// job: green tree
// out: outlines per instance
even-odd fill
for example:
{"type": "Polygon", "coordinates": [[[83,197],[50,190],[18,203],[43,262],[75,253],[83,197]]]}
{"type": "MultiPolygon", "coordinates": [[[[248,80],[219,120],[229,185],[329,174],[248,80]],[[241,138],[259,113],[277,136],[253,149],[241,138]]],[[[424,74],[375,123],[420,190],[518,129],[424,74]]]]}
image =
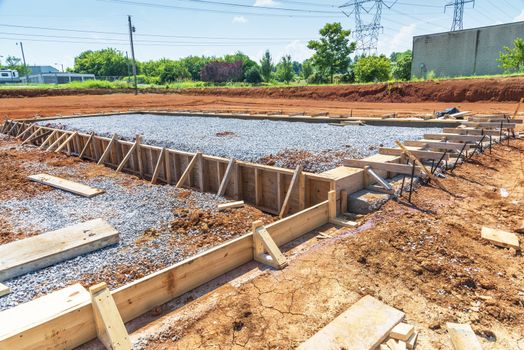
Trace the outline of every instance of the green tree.
{"type": "Polygon", "coordinates": [[[391,63],[389,59],[384,55],[377,56],[377,55],[370,56],[360,57],[354,65],[353,69],[355,74],[355,78],[357,82],[375,82],[386,81],[390,78],[391,72],[391,63]]]}
{"type": "Polygon", "coordinates": [[[108,48],[95,51],[88,50],[83,52],[75,58],[74,71],[80,73],[89,73],[94,74],[97,76],[126,76],[128,72],[128,61],[122,52],[112,48],[108,48]]]}
{"type": "Polygon", "coordinates": [[[308,80],[309,77],[313,74],[314,70],[313,66],[310,60],[308,59],[309,60],[305,60],[302,65],[301,76],[302,74],[303,79],[308,80]]]}
{"type": "Polygon", "coordinates": [[[506,73],[519,72],[524,71],[524,40],[521,38],[514,38],[514,48],[504,47],[500,54],[500,58],[497,60],[501,63],[500,66],[506,73]]]}
{"type": "Polygon", "coordinates": [[[189,56],[181,59],[180,61],[187,69],[190,72],[192,80],[196,81],[200,80],[200,74],[203,66],[212,61],[217,59],[213,57],[197,56],[189,56]]]}
{"type": "Polygon", "coordinates": [[[356,46],[356,42],[349,43],[349,37],[352,31],[343,29],[341,23],[327,23],[319,32],[321,36],[319,41],[311,40],[308,44],[308,48],[316,50],[311,59],[314,65],[322,72],[328,75],[332,84],[334,74],[345,74],[351,62],[350,54],[354,52],[356,46]]]}
{"type": "Polygon", "coordinates": [[[410,80],[411,76],[412,58],[412,50],[408,50],[404,52],[395,52],[391,54],[390,58],[392,65],[392,74],[395,79],[405,81],[410,80]]]}
{"type": "MultiPolygon", "coordinates": [[[[16,70],[19,74],[19,76],[24,76],[22,75],[31,74],[30,69],[24,66],[21,59],[17,57],[13,56],[7,56],[5,66],[5,68],[13,70],[16,70]]],[[[2,67],[1,63],[0,65],[0,69],[2,67]]]]}
{"type": "Polygon", "coordinates": [[[191,79],[191,75],[187,68],[179,61],[170,60],[166,60],[162,66],[162,70],[159,76],[161,84],[164,84],[182,80],[187,80],[191,79]]]}
{"type": "Polygon", "coordinates": [[[269,50],[266,50],[261,60],[260,61],[260,73],[265,81],[268,82],[272,79],[271,78],[274,68],[271,55],[269,50]]]}
{"type": "Polygon", "coordinates": [[[262,82],[262,77],[258,67],[254,66],[253,66],[245,72],[245,81],[252,84],[258,84],[262,82]]]}
{"type": "Polygon", "coordinates": [[[289,83],[294,77],[293,63],[292,63],[290,54],[282,57],[281,61],[277,64],[276,71],[276,76],[278,80],[287,83],[289,83]]]}

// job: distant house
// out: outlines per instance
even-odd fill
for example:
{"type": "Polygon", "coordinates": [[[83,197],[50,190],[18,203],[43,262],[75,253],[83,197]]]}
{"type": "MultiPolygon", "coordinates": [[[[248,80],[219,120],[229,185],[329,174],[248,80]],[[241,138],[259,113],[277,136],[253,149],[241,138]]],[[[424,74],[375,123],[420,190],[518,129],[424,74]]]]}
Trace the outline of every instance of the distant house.
{"type": "Polygon", "coordinates": [[[62,84],[69,83],[74,81],[78,81],[95,80],[95,74],[85,74],[66,72],[61,72],[57,69],[51,66],[28,66],[31,72],[31,74],[27,77],[21,77],[22,82],[25,83],[27,82],[35,84],[62,84]]]}
{"type": "Polygon", "coordinates": [[[60,71],[54,67],[50,66],[28,66],[28,68],[33,76],[34,75],[49,73],[59,73],[60,71]]]}

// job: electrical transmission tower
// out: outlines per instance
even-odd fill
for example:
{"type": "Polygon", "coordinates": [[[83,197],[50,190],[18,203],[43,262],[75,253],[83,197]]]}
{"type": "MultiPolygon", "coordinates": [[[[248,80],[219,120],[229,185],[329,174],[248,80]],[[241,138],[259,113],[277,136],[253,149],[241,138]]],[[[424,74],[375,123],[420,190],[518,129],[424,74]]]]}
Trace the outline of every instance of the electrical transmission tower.
{"type": "Polygon", "coordinates": [[[398,1],[396,0],[392,4],[388,4],[383,0],[351,0],[339,7],[346,16],[349,17],[353,14],[355,19],[355,30],[353,31],[353,35],[357,43],[357,50],[364,54],[368,55],[376,52],[380,32],[384,28],[380,25],[383,7],[384,6],[389,9],[398,1]],[[351,12],[347,13],[342,9],[349,8],[352,8],[351,12]]]}
{"type": "Polygon", "coordinates": [[[475,0],[453,0],[453,1],[445,5],[444,12],[448,6],[454,6],[453,23],[452,21],[451,31],[462,30],[463,28],[463,22],[464,8],[465,4],[469,3],[473,3],[473,7],[475,3],[475,0]]]}

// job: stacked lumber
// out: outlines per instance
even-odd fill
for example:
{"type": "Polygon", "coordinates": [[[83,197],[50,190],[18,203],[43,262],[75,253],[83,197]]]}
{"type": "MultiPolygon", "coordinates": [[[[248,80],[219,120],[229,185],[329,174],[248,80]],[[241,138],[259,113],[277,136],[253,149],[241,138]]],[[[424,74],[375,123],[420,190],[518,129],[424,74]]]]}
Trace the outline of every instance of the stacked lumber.
{"type": "Polygon", "coordinates": [[[405,350],[407,349],[412,350],[416,348],[416,344],[418,337],[418,332],[416,332],[414,326],[403,322],[398,324],[390,331],[388,339],[380,345],[380,350],[405,350]]]}

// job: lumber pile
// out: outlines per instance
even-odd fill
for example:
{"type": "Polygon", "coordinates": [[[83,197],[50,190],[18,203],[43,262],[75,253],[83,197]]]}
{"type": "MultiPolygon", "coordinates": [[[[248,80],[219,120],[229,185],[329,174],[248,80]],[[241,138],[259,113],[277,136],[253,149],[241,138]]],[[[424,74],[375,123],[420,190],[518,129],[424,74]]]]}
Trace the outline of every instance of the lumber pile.
{"type": "Polygon", "coordinates": [[[407,349],[412,350],[416,348],[416,344],[418,337],[418,332],[416,332],[414,326],[403,322],[401,322],[394,327],[390,332],[389,337],[385,342],[380,345],[379,350],[405,350],[407,349]]]}

